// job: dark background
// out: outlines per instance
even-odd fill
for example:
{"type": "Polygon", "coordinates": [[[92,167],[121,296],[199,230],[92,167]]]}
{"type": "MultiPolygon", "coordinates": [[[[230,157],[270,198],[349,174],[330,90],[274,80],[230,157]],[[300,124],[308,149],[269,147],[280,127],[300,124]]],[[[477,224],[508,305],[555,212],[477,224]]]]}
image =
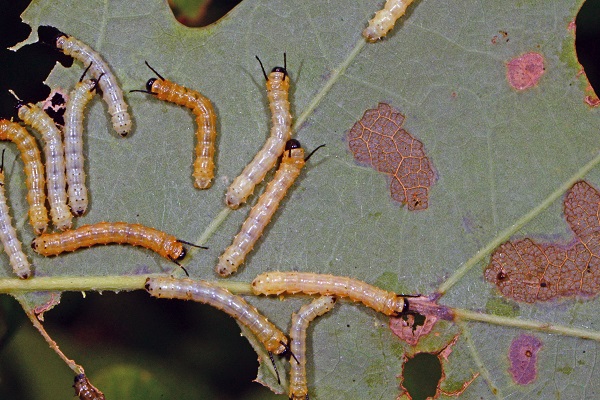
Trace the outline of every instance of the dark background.
{"type": "MultiPolygon", "coordinates": [[[[140,291],[128,293],[87,293],[85,300],[80,293],[64,293],[60,305],[46,316],[46,328],[67,354],[85,367],[95,383],[100,386],[101,376],[96,380],[97,371],[110,370],[110,365],[125,365],[147,361],[146,367],[168,393],[164,398],[198,398],[235,399],[270,398],[270,392],[252,381],[256,375],[256,355],[239,332],[234,320],[219,311],[185,302],[155,300],[140,291]],[[181,388],[179,383],[197,382],[196,387],[181,388]],[[173,369],[169,376],[160,376],[165,369],[173,369]],[[179,389],[185,394],[175,396],[179,389]]],[[[33,329],[18,304],[10,296],[0,296],[0,399],[43,399],[62,398],[50,392],[72,393],[70,372],[33,329]]],[[[15,100],[7,91],[12,88],[25,102],[36,102],[46,98],[51,90],[41,83],[49,73],[58,58],[67,66],[71,60],[38,43],[26,46],[16,53],[5,49],[27,38],[30,32],[29,26],[21,23],[19,16],[30,2],[0,0],[0,118],[16,117],[14,110],[15,100]]],[[[579,60],[597,94],[600,86],[600,0],[587,0],[576,19],[576,44],[579,60]]],[[[195,15],[179,16],[180,21],[191,26],[200,26],[212,23],[236,4],[235,1],[215,1],[216,6],[206,6],[195,15]]],[[[134,368],[113,373],[118,375],[131,374],[142,381],[145,375],[134,368]]]]}

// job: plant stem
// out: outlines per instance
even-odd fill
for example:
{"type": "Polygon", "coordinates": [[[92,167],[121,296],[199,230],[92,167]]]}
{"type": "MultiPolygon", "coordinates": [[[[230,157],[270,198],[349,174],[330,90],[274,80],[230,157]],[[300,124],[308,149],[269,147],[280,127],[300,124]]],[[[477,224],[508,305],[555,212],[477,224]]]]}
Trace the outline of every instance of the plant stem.
{"type": "Polygon", "coordinates": [[[600,332],[592,330],[577,328],[573,328],[566,326],[552,324],[539,321],[514,318],[515,317],[506,317],[490,314],[481,313],[463,309],[453,309],[454,314],[457,319],[476,321],[505,326],[535,330],[547,333],[552,333],[596,341],[600,341],[600,332]]]}
{"type": "MultiPolygon", "coordinates": [[[[147,278],[155,275],[138,275],[134,276],[84,276],[80,277],[74,276],[38,277],[26,280],[11,278],[0,279],[0,293],[12,294],[17,293],[41,291],[117,291],[140,290],[144,289],[144,285],[147,278]]],[[[217,281],[211,283],[229,290],[235,294],[252,294],[251,288],[249,283],[233,281],[217,281]]]]}

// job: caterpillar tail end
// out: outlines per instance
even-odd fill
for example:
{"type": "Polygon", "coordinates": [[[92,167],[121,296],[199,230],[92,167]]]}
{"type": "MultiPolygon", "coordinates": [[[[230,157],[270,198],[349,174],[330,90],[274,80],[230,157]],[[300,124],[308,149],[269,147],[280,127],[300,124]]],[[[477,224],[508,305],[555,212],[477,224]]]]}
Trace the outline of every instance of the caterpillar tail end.
{"type": "Polygon", "coordinates": [[[196,177],[194,183],[196,188],[201,189],[207,189],[211,187],[212,183],[212,178],[202,178],[196,177]]]}
{"type": "Polygon", "coordinates": [[[370,27],[365,28],[362,33],[363,37],[365,38],[367,42],[374,43],[381,39],[382,37],[379,31],[379,30],[374,27],[368,26],[370,27]]]}
{"type": "Polygon", "coordinates": [[[215,268],[215,271],[222,277],[227,277],[233,274],[238,270],[239,264],[237,264],[237,265],[230,260],[226,257],[221,256],[218,263],[215,268]]]}

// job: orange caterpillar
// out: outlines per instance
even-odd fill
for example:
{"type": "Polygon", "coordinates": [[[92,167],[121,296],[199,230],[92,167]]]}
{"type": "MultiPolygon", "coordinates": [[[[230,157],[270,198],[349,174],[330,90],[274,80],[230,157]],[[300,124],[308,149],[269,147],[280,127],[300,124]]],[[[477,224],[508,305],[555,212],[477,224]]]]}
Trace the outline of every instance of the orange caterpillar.
{"type": "Polygon", "coordinates": [[[0,120],[0,140],[9,140],[15,143],[21,153],[24,165],[24,169],[26,177],[26,184],[28,192],[27,197],[29,205],[29,219],[36,236],[46,231],[49,219],[47,210],[45,206],[46,198],[44,190],[45,181],[44,178],[44,167],[41,161],[41,155],[36,141],[27,131],[27,130],[18,124],[7,120],[0,120]]]}
{"type": "Polygon", "coordinates": [[[154,251],[163,257],[176,262],[183,259],[187,253],[182,243],[198,247],[190,243],[180,240],[173,236],[158,230],[138,224],[133,224],[122,222],[101,222],[91,225],[85,225],[78,228],[60,233],[44,234],[34,239],[31,245],[34,251],[43,256],[51,256],[76,250],[83,247],[88,247],[99,244],[108,244],[112,243],[127,244],[134,246],[141,246],[154,251]]]}
{"type": "Polygon", "coordinates": [[[210,100],[198,92],[187,88],[171,81],[165,79],[146,62],[146,64],[159,78],[151,78],[146,85],[146,91],[133,90],[155,95],[159,99],[190,108],[196,117],[197,128],[196,135],[197,139],[196,156],[193,175],[195,179],[195,186],[200,189],[206,189],[210,187],[214,174],[215,165],[214,161],[216,134],[216,115],[210,100]]]}
{"type": "Polygon", "coordinates": [[[299,292],[309,294],[333,295],[339,297],[347,297],[356,302],[360,302],[370,308],[389,316],[400,316],[408,310],[408,301],[402,296],[381,289],[354,278],[306,272],[270,272],[258,275],[252,282],[252,289],[255,294],[278,295],[285,292],[291,294],[299,292]]]}

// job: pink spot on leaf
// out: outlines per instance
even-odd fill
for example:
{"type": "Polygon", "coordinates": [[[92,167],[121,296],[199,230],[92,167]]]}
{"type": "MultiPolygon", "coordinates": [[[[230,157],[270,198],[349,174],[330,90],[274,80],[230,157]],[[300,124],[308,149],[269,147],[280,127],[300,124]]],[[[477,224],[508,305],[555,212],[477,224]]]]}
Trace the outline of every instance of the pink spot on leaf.
{"type": "Polygon", "coordinates": [[[542,55],[538,53],[530,52],[513,59],[506,64],[507,68],[507,77],[509,82],[512,87],[518,90],[524,90],[535,86],[545,71],[544,62],[542,55]]]}
{"type": "Polygon", "coordinates": [[[537,354],[542,346],[541,340],[534,336],[522,334],[512,341],[509,351],[509,359],[511,363],[509,371],[516,383],[522,385],[526,385],[531,383],[536,379],[537,369],[537,354]]]}

